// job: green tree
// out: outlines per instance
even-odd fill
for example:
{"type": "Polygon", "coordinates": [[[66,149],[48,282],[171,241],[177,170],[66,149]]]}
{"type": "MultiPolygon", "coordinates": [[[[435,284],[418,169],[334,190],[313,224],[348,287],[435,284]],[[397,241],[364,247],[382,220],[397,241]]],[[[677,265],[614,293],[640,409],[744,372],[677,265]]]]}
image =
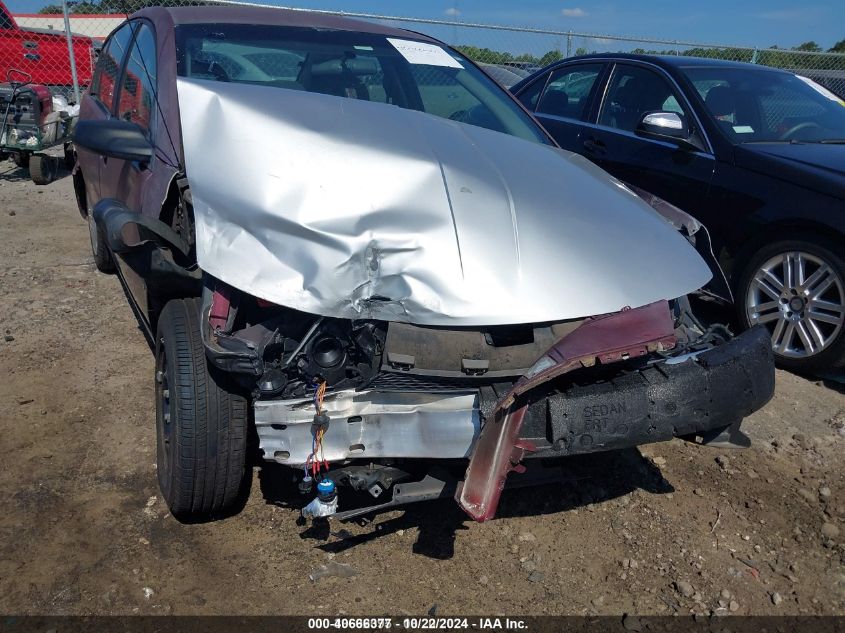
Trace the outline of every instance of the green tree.
{"type": "Polygon", "coordinates": [[[831,48],[830,47],[829,52],[838,53],[845,53],[845,39],[843,39],[838,42],[831,48]]]}
{"type": "Polygon", "coordinates": [[[563,59],[564,55],[558,49],[549,51],[539,58],[538,63],[541,66],[545,66],[559,60],[563,59]]]}
{"type": "Polygon", "coordinates": [[[793,48],[793,50],[801,51],[816,52],[821,52],[822,48],[814,41],[810,41],[803,43],[798,46],[793,48]]]}

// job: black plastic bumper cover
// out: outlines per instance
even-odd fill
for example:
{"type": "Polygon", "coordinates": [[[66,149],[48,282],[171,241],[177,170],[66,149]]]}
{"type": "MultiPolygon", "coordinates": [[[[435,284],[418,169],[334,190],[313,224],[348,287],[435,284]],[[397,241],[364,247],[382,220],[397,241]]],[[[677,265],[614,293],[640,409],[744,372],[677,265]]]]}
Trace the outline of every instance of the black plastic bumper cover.
{"type": "Polygon", "coordinates": [[[535,443],[538,450],[527,457],[552,457],[620,449],[684,436],[699,435],[736,424],[768,402],[774,393],[774,368],[770,336],[764,327],[758,326],[717,347],[675,364],[662,362],[601,383],[570,387],[536,401],[529,406],[521,436],[535,443]]]}

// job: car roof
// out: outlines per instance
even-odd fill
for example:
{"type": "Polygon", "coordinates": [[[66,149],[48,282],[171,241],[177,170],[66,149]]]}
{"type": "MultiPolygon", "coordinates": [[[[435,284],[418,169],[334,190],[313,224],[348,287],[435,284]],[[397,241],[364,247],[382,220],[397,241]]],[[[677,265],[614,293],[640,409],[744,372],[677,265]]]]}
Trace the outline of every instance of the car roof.
{"type": "Polygon", "coordinates": [[[787,72],[780,69],[767,66],[729,60],[700,57],[667,55],[658,55],[623,53],[600,53],[596,54],[590,54],[573,58],[566,58],[565,62],[578,60],[599,59],[597,60],[621,59],[647,62],[668,68],[714,67],[752,68],[777,72],[787,72]]]}
{"type": "Polygon", "coordinates": [[[215,23],[272,25],[359,32],[430,42],[441,44],[437,40],[412,31],[390,27],[372,22],[312,11],[266,7],[240,6],[215,6],[151,7],[142,9],[130,17],[146,17],[154,20],[168,17],[173,25],[215,23]]]}

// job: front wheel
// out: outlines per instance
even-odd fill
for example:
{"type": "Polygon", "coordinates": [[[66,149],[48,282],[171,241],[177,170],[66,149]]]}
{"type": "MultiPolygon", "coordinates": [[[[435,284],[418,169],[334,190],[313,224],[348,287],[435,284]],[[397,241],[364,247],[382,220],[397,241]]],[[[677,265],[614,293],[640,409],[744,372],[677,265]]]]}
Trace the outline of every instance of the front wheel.
{"type": "Polygon", "coordinates": [[[744,269],[738,286],[737,305],[741,322],[748,327],[757,324],[765,324],[771,335],[775,360],[780,366],[797,370],[814,370],[836,367],[845,364],[845,262],[837,253],[836,246],[820,239],[794,239],[775,242],[767,245],[754,254],[744,269]]]}
{"type": "Polygon", "coordinates": [[[196,298],[168,301],[158,320],[156,340],[156,385],[157,471],[159,486],[172,514],[179,520],[191,522],[207,520],[234,513],[243,504],[249,483],[246,455],[248,416],[247,399],[231,388],[224,375],[210,366],[206,358],[200,327],[200,303],[196,298]]]}
{"type": "Polygon", "coordinates": [[[87,218],[92,255],[96,267],[98,271],[109,274],[115,272],[115,264],[104,235],[90,214],[87,218]]]}

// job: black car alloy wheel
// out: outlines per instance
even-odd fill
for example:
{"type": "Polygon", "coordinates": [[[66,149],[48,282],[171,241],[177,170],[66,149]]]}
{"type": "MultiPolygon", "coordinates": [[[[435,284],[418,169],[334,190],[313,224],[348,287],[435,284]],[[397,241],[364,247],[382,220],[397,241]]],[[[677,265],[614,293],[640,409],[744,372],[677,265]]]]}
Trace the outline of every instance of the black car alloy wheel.
{"type": "Polygon", "coordinates": [[[747,325],[764,324],[771,333],[774,354],[782,365],[798,369],[806,369],[840,364],[845,358],[845,264],[833,251],[814,243],[800,240],[772,244],[758,252],[747,268],[743,284],[744,316],[747,325]]]}

